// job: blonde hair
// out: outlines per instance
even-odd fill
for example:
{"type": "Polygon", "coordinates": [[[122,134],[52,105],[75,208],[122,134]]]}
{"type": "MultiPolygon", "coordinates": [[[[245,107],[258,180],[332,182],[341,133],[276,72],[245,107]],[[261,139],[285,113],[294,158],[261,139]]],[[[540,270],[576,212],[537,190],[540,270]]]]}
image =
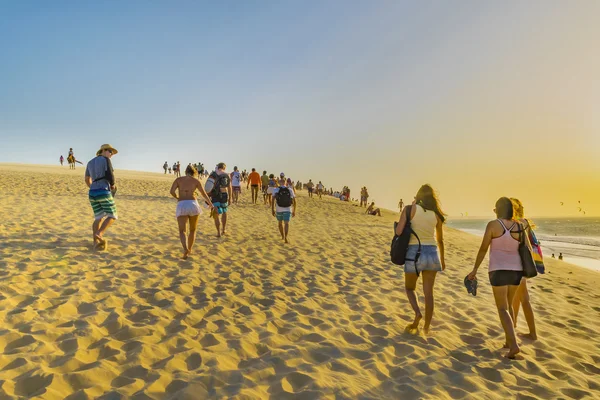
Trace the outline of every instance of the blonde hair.
{"type": "Polygon", "coordinates": [[[515,198],[510,198],[510,200],[513,204],[514,216],[513,216],[515,220],[526,220],[530,227],[533,229],[536,227],[534,223],[530,220],[525,218],[524,213],[524,207],[522,203],[519,199],[515,198]]]}

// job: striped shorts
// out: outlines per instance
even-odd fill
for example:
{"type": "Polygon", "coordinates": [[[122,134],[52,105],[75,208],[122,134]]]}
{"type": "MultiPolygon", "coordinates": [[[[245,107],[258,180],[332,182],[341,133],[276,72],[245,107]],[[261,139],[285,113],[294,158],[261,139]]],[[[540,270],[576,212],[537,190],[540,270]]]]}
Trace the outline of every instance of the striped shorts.
{"type": "Polygon", "coordinates": [[[108,190],[107,192],[101,191],[97,191],[89,194],[89,200],[93,210],[94,214],[96,220],[101,219],[105,217],[110,218],[117,219],[117,212],[115,203],[112,195],[108,190]]]}

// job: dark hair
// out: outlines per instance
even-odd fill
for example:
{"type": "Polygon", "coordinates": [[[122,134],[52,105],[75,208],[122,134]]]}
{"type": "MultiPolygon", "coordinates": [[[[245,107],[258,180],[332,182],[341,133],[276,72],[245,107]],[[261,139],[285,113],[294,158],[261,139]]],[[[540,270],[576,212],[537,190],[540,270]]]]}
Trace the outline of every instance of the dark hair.
{"type": "Polygon", "coordinates": [[[419,190],[415,198],[417,204],[424,208],[422,209],[433,211],[440,219],[444,223],[446,219],[446,214],[442,211],[440,202],[437,195],[431,185],[425,183],[419,190]]]}
{"type": "Polygon", "coordinates": [[[195,176],[197,173],[197,171],[195,167],[191,165],[188,165],[186,169],[185,174],[188,176],[195,176]]]}
{"type": "Polygon", "coordinates": [[[274,178],[274,174],[271,174],[270,173],[269,178],[273,179],[271,178],[274,178]]]}
{"type": "Polygon", "coordinates": [[[267,174],[267,171],[263,171],[263,174],[267,174]]]}
{"type": "Polygon", "coordinates": [[[509,220],[513,219],[514,215],[514,209],[513,202],[507,197],[502,197],[497,200],[495,206],[495,210],[497,218],[509,220]]]}
{"type": "Polygon", "coordinates": [[[252,168],[252,172],[255,172],[256,171],[255,168],[252,168]]]}

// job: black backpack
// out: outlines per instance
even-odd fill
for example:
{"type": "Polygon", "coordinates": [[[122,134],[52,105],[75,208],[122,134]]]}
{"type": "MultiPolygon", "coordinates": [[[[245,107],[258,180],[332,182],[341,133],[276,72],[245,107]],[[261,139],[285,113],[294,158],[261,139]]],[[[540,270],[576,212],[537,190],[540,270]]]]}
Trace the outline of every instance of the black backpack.
{"type": "MultiPolygon", "coordinates": [[[[394,234],[394,237],[391,244],[390,256],[393,263],[397,265],[404,265],[406,261],[415,261],[415,269],[418,276],[419,272],[416,265],[421,253],[421,243],[419,238],[411,227],[411,216],[412,206],[406,206],[406,224],[401,235],[394,234]],[[419,243],[417,253],[414,259],[407,259],[406,257],[411,235],[414,235],[417,239],[419,243]]],[[[395,232],[397,223],[396,221],[394,224],[394,232],[395,232]]]]}
{"type": "Polygon", "coordinates": [[[217,174],[217,173],[213,171],[210,175],[210,177],[214,180],[214,184],[213,188],[209,194],[209,195],[214,196],[219,195],[220,193],[220,189],[223,187],[228,187],[230,182],[230,178],[228,174],[217,174]]]}
{"type": "Polygon", "coordinates": [[[289,188],[285,187],[280,187],[275,197],[276,203],[279,207],[290,207],[292,204],[291,190],[289,188]]]}

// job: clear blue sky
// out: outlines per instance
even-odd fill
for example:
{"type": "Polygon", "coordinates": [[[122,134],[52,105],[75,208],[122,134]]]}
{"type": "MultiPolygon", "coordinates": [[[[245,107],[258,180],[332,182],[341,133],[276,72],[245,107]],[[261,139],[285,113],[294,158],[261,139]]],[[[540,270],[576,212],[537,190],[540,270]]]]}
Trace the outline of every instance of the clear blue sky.
{"type": "MultiPolygon", "coordinates": [[[[486,186],[485,195],[477,196],[477,182],[502,178],[504,171],[492,163],[488,178],[479,176],[498,135],[506,134],[507,142],[520,142],[547,156],[537,166],[547,172],[549,185],[562,184],[556,173],[575,174],[584,168],[597,183],[600,170],[596,162],[581,161],[598,157],[598,118],[590,115],[600,100],[600,58],[598,54],[600,1],[531,1],[527,2],[433,1],[338,1],[225,1],[221,2],[101,1],[4,2],[0,6],[0,137],[5,146],[0,162],[53,163],[72,146],[80,160],[88,161],[102,143],[110,143],[121,151],[114,161],[116,168],[160,171],[163,161],[202,162],[211,167],[220,160],[243,168],[287,172],[292,178],[322,180],[328,186],[350,185],[356,196],[361,185],[367,185],[375,201],[392,208],[398,197],[411,198],[420,183],[430,182],[439,188],[451,213],[489,209],[487,202],[502,192],[486,186]],[[552,169],[559,154],[568,155],[567,172],[552,169]],[[565,134],[579,144],[565,146],[565,134]],[[464,205],[464,195],[474,202],[464,205]]],[[[536,208],[552,211],[542,198],[530,197],[536,208]]]]}

